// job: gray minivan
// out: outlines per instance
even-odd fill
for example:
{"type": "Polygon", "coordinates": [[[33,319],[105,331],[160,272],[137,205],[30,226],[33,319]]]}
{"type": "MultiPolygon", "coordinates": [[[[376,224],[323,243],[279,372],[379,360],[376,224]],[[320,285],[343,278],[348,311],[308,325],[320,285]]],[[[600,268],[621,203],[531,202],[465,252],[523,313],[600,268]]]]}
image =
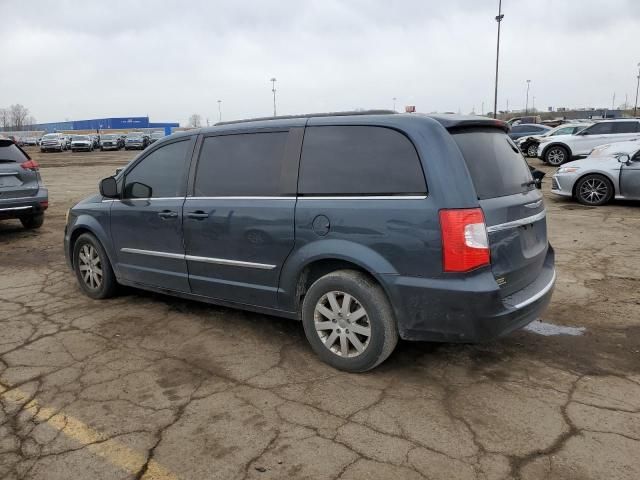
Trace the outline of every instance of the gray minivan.
{"type": "Polygon", "coordinates": [[[325,114],[226,123],[171,135],[154,143],[117,175],[101,180],[99,193],[80,202],[69,211],[64,241],[64,251],[83,291],[92,298],[110,297],[121,284],[197,300],[301,320],[312,349],[326,362],[339,369],[358,372],[373,368],[389,356],[399,339],[450,342],[474,342],[497,338],[538,318],[550,301],[555,279],[553,248],[548,244],[544,203],[524,159],[508,134],[507,124],[481,117],[423,115],[370,112],[366,114],[325,114]]]}

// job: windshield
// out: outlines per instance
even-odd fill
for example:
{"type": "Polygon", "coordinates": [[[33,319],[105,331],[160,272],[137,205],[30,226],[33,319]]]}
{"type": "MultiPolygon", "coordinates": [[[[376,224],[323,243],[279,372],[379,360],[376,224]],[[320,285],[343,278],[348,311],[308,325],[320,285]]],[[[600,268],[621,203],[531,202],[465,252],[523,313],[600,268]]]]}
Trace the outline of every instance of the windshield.
{"type": "Polygon", "coordinates": [[[503,131],[491,128],[463,130],[452,135],[464,157],[479,199],[484,199],[523,193],[535,188],[531,174],[527,164],[523,157],[513,142],[503,131]]]}
{"type": "Polygon", "coordinates": [[[89,137],[87,136],[73,136],[72,140],[75,141],[88,141],[89,139],[89,137]]]}
{"type": "Polygon", "coordinates": [[[42,137],[44,139],[56,139],[60,136],[57,134],[47,134],[42,137]]]}
{"type": "Polygon", "coordinates": [[[159,138],[164,136],[165,135],[161,132],[155,132],[150,135],[154,138],[159,138]]]}
{"type": "Polygon", "coordinates": [[[113,135],[109,134],[110,135],[102,135],[102,137],[100,137],[104,140],[112,140],[118,137],[115,136],[117,135],[113,135]]]}
{"type": "Polygon", "coordinates": [[[130,133],[129,135],[128,133],[126,138],[131,139],[138,139],[142,137],[142,134],[136,133],[130,133]]]}

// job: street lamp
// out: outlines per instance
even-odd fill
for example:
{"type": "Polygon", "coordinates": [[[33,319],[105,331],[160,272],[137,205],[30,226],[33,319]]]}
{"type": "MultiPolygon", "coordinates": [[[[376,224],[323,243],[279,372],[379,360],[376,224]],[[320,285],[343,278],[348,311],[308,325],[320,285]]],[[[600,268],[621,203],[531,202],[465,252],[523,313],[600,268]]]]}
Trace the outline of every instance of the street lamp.
{"type": "Polygon", "coordinates": [[[276,93],[275,82],[278,80],[274,77],[269,80],[272,82],[273,104],[273,116],[276,117],[276,93]]]}
{"type": "Polygon", "coordinates": [[[501,12],[501,0],[499,0],[499,9],[498,14],[495,18],[498,24],[497,35],[496,63],[495,74],[495,80],[494,103],[494,108],[493,117],[497,119],[497,106],[498,84],[499,58],[500,38],[500,32],[501,22],[505,16],[501,12]]]}
{"type": "Polygon", "coordinates": [[[396,109],[396,102],[397,98],[395,97],[393,97],[393,110],[395,113],[396,109]]]}
{"type": "Polygon", "coordinates": [[[218,99],[217,101],[218,105],[219,121],[219,122],[222,121],[221,108],[221,106],[222,100],[218,99]]]}
{"type": "Polygon", "coordinates": [[[635,102],[634,109],[634,117],[638,116],[637,115],[638,99],[638,91],[640,87],[640,63],[638,63],[638,68],[637,85],[635,102]]]}
{"type": "Polygon", "coordinates": [[[527,84],[526,98],[525,115],[525,116],[528,115],[528,108],[529,92],[530,84],[531,80],[526,80],[527,84]]]}

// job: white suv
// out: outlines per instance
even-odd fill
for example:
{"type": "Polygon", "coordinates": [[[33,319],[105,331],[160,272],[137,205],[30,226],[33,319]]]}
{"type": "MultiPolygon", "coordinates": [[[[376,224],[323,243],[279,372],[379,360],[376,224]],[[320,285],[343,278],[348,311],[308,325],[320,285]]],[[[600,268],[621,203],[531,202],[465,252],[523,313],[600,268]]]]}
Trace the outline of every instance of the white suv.
{"type": "Polygon", "coordinates": [[[598,122],[576,134],[547,137],[540,140],[537,151],[537,157],[554,166],[558,166],[573,158],[578,158],[588,156],[592,149],[600,145],[623,141],[634,140],[640,138],[640,119],[621,119],[619,120],[610,120],[598,122]]]}

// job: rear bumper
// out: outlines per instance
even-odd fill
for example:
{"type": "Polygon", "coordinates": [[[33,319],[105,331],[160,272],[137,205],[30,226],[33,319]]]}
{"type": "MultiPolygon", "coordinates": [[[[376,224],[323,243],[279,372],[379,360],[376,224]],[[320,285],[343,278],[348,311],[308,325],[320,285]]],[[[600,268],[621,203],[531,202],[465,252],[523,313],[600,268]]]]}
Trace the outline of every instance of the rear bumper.
{"type": "Polygon", "coordinates": [[[490,269],[486,269],[471,276],[438,280],[421,278],[384,275],[388,291],[395,309],[400,337],[407,340],[454,342],[479,342],[488,341],[505,335],[526,325],[540,317],[550,302],[555,284],[554,253],[550,245],[542,270],[537,279],[525,288],[507,297],[503,297],[490,269]]]}
{"type": "Polygon", "coordinates": [[[14,198],[0,199],[0,219],[13,218],[18,218],[27,215],[39,214],[48,208],[48,190],[45,188],[40,188],[35,196],[14,198]]]}

